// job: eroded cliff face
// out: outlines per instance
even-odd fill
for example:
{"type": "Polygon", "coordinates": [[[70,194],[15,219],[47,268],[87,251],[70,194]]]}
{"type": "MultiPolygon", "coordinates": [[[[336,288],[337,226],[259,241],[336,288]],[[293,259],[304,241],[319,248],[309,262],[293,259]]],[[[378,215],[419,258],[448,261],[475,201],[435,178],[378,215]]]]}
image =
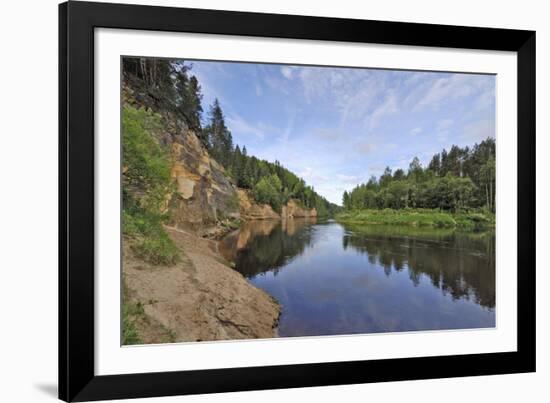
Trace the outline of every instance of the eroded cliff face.
{"type": "MultiPolygon", "coordinates": [[[[269,220],[317,217],[317,211],[302,208],[295,200],[290,200],[282,209],[280,214],[275,211],[269,205],[256,203],[248,190],[237,188],[232,182],[224,167],[212,158],[194,131],[188,128],[186,124],[169,113],[162,113],[165,124],[163,130],[154,130],[153,134],[161,144],[170,150],[172,161],[171,175],[174,181],[174,191],[167,195],[166,207],[170,217],[169,225],[181,229],[191,230],[201,236],[216,237],[223,235],[224,229],[220,227],[220,223],[239,220],[269,220]]],[[[137,107],[147,107],[157,111],[154,99],[150,99],[147,94],[138,93],[126,85],[123,89],[124,102],[137,107]]]]}
{"type": "MultiPolygon", "coordinates": [[[[168,224],[177,228],[192,230],[200,235],[207,236],[215,236],[220,222],[239,219],[240,215],[239,201],[236,188],[222,166],[212,159],[194,131],[190,129],[185,123],[169,112],[162,112],[163,128],[151,131],[160,144],[169,149],[172,161],[171,176],[174,181],[174,190],[166,196],[167,201],[166,208],[170,217],[168,224]]],[[[123,89],[123,96],[124,102],[137,107],[145,107],[154,110],[160,110],[153,99],[145,93],[140,93],[125,85],[123,89]]]]}
{"type": "Polygon", "coordinates": [[[311,209],[305,209],[300,206],[295,200],[289,200],[286,205],[282,207],[281,217],[285,219],[296,218],[310,218],[317,217],[317,211],[315,208],[311,209]]]}
{"type": "Polygon", "coordinates": [[[239,202],[236,188],[230,181],[223,167],[210,157],[193,131],[185,130],[174,138],[171,148],[173,159],[173,164],[171,174],[176,186],[176,191],[170,196],[169,208],[171,215],[171,224],[179,228],[188,228],[198,231],[204,231],[214,226],[221,221],[239,219],[240,217],[239,202]]]}
{"type": "Polygon", "coordinates": [[[243,189],[239,189],[238,194],[241,218],[245,220],[257,220],[276,219],[280,219],[280,215],[274,211],[270,205],[264,204],[259,204],[254,201],[249,192],[243,189]]]}
{"type": "Polygon", "coordinates": [[[250,192],[243,189],[238,189],[238,193],[240,208],[240,214],[242,219],[247,220],[260,220],[281,219],[285,220],[295,218],[317,218],[317,212],[315,208],[311,209],[305,209],[299,205],[296,200],[289,200],[286,205],[283,206],[280,214],[273,210],[272,206],[265,204],[259,204],[255,202],[250,194],[250,192]]]}

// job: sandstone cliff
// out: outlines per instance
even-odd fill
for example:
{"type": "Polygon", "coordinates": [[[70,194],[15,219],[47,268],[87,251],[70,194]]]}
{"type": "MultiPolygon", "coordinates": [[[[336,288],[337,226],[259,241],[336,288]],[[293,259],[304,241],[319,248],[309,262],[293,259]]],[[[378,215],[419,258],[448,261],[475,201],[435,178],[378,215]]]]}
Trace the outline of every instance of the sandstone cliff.
{"type": "Polygon", "coordinates": [[[196,231],[202,231],[224,220],[240,218],[239,203],[236,189],[227,176],[223,167],[210,157],[193,131],[187,130],[175,137],[171,147],[173,157],[172,176],[176,184],[176,190],[170,198],[169,207],[171,214],[171,225],[182,228],[190,228],[196,231]]]}
{"type": "Polygon", "coordinates": [[[306,209],[300,206],[296,200],[289,200],[286,205],[283,206],[280,214],[273,210],[272,206],[265,204],[259,204],[254,201],[250,194],[250,192],[242,189],[238,189],[238,194],[241,218],[245,220],[262,220],[283,219],[283,220],[295,218],[317,218],[317,212],[315,208],[311,209],[306,209]]]}
{"type": "Polygon", "coordinates": [[[300,206],[296,200],[289,200],[285,206],[283,206],[281,214],[282,218],[286,219],[297,218],[310,218],[317,217],[317,211],[315,208],[311,209],[306,209],[300,206]]]}
{"type": "MultiPolygon", "coordinates": [[[[174,181],[174,191],[168,195],[166,207],[170,217],[169,225],[182,229],[191,230],[201,236],[216,237],[223,235],[231,226],[226,224],[240,220],[255,220],[308,218],[317,217],[317,211],[302,208],[296,200],[289,200],[280,213],[276,212],[269,205],[256,203],[249,191],[236,188],[224,168],[212,158],[194,131],[170,112],[161,112],[165,125],[162,130],[153,131],[153,135],[157,138],[158,142],[170,150],[172,161],[171,175],[174,181]]],[[[123,102],[139,107],[146,107],[156,111],[160,110],[155,100],[148,95],[126,85],[123,89],[123,102]]]]}

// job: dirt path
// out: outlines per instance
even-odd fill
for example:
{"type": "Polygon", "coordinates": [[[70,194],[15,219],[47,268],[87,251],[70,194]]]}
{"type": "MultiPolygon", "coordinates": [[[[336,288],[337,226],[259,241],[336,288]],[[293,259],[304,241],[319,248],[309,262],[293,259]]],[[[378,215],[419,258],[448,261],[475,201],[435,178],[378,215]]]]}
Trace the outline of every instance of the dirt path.
{"type": "Polygon", "coordinates": [[[254,338],[267,338],[274,337],[276,333],[276,326],[280,311],[279,305],[269,295],[247,282],[241,274],[227,266],[217,251],[216,243],[175,228],[167,228],[167,232],[182,252],[182,261],[173,266],[154,266],[137,259],[132,252],[128,242],[125,242],[123,271],[127,297],[129,302],[143,306],[144,318],[137,323],[138,331],[143,343],[153,343],[254,338]]]}

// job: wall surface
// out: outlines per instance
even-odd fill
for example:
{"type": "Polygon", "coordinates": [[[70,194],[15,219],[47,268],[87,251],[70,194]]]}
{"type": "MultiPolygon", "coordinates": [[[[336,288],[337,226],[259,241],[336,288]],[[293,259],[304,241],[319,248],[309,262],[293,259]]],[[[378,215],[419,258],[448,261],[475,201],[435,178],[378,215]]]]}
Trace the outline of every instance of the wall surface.
{"type": "MultiPolygon", "coordinates": [[[[2,51],[0,97],[1,106],[0,163],[1,192],[0,203],[1,264],[0,297],[1,328],[0,337],[0,400],[7,402],[34,402],[53,401],[56,395],[57,359],[57,0],[28,0],[1,3],[0,22],[2,51]]],[[[549,399],[550,359],[549,348],[550,326],[548,309],[550,298],[543,285],[550,282],[550,275],[542,256],[549,240],[544,230],[548,220],[548,209],[543,209],[548,193],[549,158],[544,156],[550,148],[549,132],[550,84],[550,28],[544,1],[528,0],[510,2],[469,0],[450,2],[432,0],[363,2],[351,0],[330,1],[282,0],[262,2],[242,0],[136,1],[129,2],[221,9],[403,21],[529,29],[537,31],[537,183],[538,225],[537,229],[538,373],[532,374],[360,385],[139,400],[145,402],[220,402],[338,401],[342,402],[385,401],[459,402],[470,401],[518,401],[541,402],[549,399]]]]}

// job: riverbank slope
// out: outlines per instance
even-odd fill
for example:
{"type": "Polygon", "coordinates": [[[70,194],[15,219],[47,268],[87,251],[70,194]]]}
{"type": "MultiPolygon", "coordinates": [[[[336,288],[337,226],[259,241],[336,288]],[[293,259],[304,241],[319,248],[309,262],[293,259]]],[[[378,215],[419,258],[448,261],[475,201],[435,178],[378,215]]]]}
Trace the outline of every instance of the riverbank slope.
{"type": "Polygon", "coordinates": [[[124,245],[123,277],[125,286],[124,298],[127,344],[139,344],[257,338],[270,338],[275,336],[280,309],[278,303],[263,291],[253,286],[240,274],[228,266],[217,250],[217,242],[201,238],[190,232],[166,226],[166,231],[181,253],[180,261],[171,266],[155,265],[145,262],[132,252],[132,240],[126,239],[124,245]]]}
{"type": "Polygon", "coordinates": [[[395,225],[418,226],[426,226],[440,228],[458,228],[468,230],[474,230],[494,227],[495,223],[495,219],[494,214],[479,212],[469,212],[453,213],[429,209],[403,209],[399,210],[387,209],[380,210],[370,209],[347,211],[337,214],[335,218],[337,222],[360,224],[376,224],[395,225]]]}

